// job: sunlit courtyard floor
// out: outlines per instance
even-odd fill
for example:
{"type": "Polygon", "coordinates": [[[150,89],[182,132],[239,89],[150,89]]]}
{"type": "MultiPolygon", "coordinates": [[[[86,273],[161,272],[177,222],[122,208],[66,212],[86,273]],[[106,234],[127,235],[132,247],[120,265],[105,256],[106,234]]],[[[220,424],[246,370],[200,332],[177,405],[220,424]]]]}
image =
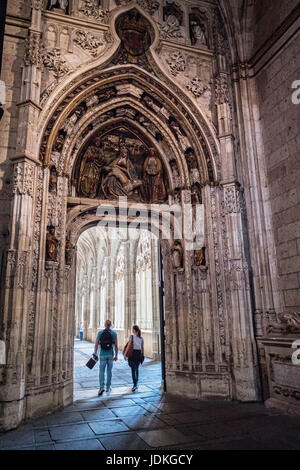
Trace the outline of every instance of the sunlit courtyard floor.
{"type": "Polygon", "coordinates": [[[97,394],[99,365],[90,371],[85,365],[93,350],[92,343],[76,341],[75,345],[74,396],[74,403],[63,410],[29,422],[12,431],[0,435],[0,449],[73,450],[116,450],[167,449],[190,450],[196,449],[221,450],[300,449],[300,417],[286,416],[275,410],[269,410],[259,403],[245,404],[234,402],[189,400],[162,393],[159,388],[161,383],[160,365],[147,360],[140,370],[141,379],[138,391],[133,394],[131,390],[131,376],[128,364],[124,362],[121,354],[118,362],[114,366],[113,373],[112,392],[99,398],[97,394]]]}
{"type": "MultiPolygon", "coordinates": [[[[76,339],[75,344],[74,373],[74,400],[79,400],[85,398],[94,397],[99,388],[99,366],[98,364],[91,370],[86,367],[86,363],[93,353],[94,345],[86,341],[80,341],[76,339]]],[[[109,396],[127,393],[131,391],[132,384],[131,371],[127,361],[124,360],[122,352],[120,350],[118,356],[118,361],[114,363],[113,368],[112,389],[109,396]]],[[[161,384],[161,364],[146,358],[139,370],[140,374],[139,383],[139,392],[150,392],[154,390],[159,391],[161,384]]]]}

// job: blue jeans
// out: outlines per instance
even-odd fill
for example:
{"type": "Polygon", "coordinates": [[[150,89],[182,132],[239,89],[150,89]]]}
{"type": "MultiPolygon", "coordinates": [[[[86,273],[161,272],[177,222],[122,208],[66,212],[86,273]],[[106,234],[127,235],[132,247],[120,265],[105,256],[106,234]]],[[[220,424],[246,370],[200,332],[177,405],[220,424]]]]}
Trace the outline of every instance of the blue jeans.
{"type": "Polygon", "coordinates": [[[105,370],[107,367],[106,378],[106,389],[109,389],[111,385],[112,374],[113,362],[113,356],[100,356],[99,376],[100,388],[102,391],[105,387],[105,370]]]}

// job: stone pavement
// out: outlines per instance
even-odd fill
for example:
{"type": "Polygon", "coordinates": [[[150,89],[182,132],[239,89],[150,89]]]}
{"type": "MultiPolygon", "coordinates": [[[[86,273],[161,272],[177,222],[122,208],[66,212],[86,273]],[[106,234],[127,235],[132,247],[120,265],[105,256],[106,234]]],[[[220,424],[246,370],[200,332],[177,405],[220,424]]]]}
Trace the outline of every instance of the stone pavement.
{"type": "Polygon", "coordinates": [[[147,360],[141,369],[141,385],[136,393],[130,393],[131,383],[130,369],[121,357],[114,367],[112,393],[97,398],[98,384],[98,365],[91,371],[84,366],[94,347],[91,343],[75,341],[75,392],[74,403],[63,410],[29,422],[17,429],[0,435],[0,449],[73,450],[140,450],[144,449],[183,450],[205,449],[210,450],[278,450],[283,449],[287,450],[300,449],[300,417],[286,416],[274,410],[268,410],[261,404],[244,404],[233,402],[188,400],[161,393],[160,388],[160,365],[147,360]]]}

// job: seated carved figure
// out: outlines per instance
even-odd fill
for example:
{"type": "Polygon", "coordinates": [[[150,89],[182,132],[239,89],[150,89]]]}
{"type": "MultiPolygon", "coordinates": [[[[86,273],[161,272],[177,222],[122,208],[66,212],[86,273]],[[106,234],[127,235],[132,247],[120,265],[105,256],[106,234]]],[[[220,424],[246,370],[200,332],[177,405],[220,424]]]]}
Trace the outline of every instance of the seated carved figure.
{"type": "Polygon", "coordinates": [[[107,171],[107,175],[103,178],[101,186],[102,191],[104,195],[107,199],[115,199],[121,196],[128,196],[132,194],[134,190],[142,185],[142,183],[138,178],[134,168],[128,157],[128,151],[124,145],[120,150],[120,156],[115,159],[110,166],[103,167],[107,171]]]}

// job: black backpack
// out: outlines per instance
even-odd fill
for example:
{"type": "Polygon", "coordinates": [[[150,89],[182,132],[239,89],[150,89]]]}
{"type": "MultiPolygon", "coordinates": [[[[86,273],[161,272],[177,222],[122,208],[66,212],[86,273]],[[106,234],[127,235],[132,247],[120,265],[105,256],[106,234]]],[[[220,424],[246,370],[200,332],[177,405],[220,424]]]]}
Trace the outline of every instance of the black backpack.
{"type": "Polygon", "coordinates": [[[113,342],[113,336],[109,329],[105,329],[102,333],[100,337],[100,343],[101,349],[105,350],[109,350],[112,348],[113,342]]]}

